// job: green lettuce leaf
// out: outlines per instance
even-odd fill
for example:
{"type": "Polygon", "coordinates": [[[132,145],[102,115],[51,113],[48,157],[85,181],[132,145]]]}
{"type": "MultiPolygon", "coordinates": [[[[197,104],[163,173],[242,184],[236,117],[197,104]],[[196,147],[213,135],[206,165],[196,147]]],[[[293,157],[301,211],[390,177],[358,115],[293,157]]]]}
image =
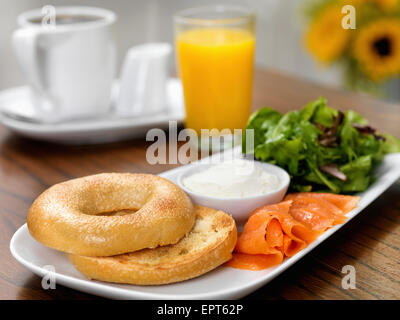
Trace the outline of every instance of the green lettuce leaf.
{"type": "MultiPolygon", "coordinates": [[[[339,111],[329,107],[325,98],[322,97],[307,104],[303,109],[282,114],[268,107],[262,108],[251,115],[248,122],[247,129],[254,129],[254,148],[247,150],[247,154],[253,154],[256,159],[278,165],[288,171],[292,179],[291,189],[299,191],[315,191],[328,190],[335,193],[351,193],[363,191],[371,184],[373,167],[382,160],[385,154],[393,152],[400,152],[400,140],[388,134],[370,134],[362,133],[352,125],[367,125],[368,121],[355,111],[345,111],[342,122],[337,126],[339,115],[339,111]],[[321,170],[321,166],[335,164],[339,170],[346,175],[347,180],[343,181],[321,170]],[[321,143],[321,139],[328,131],[331,142],[325,144],[321,143]]],[[[246,153],[246,139],[245,135],[242,144],[242,152],[246,153]]]]}

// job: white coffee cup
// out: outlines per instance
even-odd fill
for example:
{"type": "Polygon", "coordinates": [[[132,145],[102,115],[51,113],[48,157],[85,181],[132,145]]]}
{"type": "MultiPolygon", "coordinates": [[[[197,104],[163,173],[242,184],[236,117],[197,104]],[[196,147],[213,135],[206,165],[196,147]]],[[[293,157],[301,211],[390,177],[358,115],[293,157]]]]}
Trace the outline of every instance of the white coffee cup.
{"type": "Polygon", "coordinates": [[[115,71],[116,56],[111,27],[117,16],[111,11],[105,9],[89,7],[72,6],[70,7],[55,7],[53,12],[44,12],[40,9],[29,11],[19,15],[17,21],[20,28],[13,33],[12,40],[17,59],[31,88],[33,106],[40,119],[45,122],[52,122],[94,116],[108,111],[111,105],[111,89],[115,71]]]}

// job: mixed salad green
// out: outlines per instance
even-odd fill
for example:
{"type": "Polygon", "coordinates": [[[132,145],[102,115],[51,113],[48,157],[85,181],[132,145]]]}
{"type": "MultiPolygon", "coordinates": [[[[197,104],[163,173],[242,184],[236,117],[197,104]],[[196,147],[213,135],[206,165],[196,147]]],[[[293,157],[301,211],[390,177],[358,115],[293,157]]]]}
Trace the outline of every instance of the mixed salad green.
{"type": "MultiPolygon", "coordinates": [[[[400,152],[400,140],[390,135],[377,133],[360,114],[353,111],[342,112],[328,107],[326,99],[321,98],[308,104],[302,109],[282,114],[268,107],[263,108],[252,114],[249,119],[247,129],[254,129],[254,148],[247,147],[247,154],[253,154],[256,159],[275,164],[287,170],[292,178],[291,189],[298,191],[328,191],[336,193],[350,193],[364,191],[372,182],[372,170],[375,164],[379,163],[385,154],[395,152],[400,152]]],[[[246,138],[244,136],[242,146],[243,153],[246,153],[246,138]]]]}

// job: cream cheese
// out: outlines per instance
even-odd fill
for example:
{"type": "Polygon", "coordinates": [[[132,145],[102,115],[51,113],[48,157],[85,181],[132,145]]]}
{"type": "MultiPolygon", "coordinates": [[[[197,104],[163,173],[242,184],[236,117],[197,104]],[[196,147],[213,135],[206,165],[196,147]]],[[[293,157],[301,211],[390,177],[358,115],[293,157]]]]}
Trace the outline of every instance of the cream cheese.
{"type": "Polygon", "coordinates": [[[281,182],[277,175],[266,172],[257,162],[241,159],[236,159],[213,165],[205,170],[195,173],[182,179],[182,183],[186,188],[192,192],[203,195],[222,198],[241,198],[262,195],[280,188],[281,182]]]}

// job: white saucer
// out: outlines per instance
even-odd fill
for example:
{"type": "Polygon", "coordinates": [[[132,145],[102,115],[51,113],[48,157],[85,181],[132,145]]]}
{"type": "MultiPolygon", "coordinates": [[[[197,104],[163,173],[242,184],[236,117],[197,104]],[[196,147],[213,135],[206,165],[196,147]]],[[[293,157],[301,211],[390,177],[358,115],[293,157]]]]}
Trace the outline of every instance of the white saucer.
{"type": "MultiPolygon", "coordinates": [[[[110,113],[95,118],[49,124],[38,121],[29,97],[30,93],[29,88],[25,86],[8,89],[0,92],[0,122],[12,131],[22,136],[40,140],[70,144],[102,143],[123,140],[136,137],[144,136],[149,129],[154,128],[167,129],[169,120],[173,120],[181,123],[184,119],[183,96],[181,84],[179,80],[175,78],[169,78],[167,85],[167,108],[165,112],[137,117],[120,117],[111,109],[110,113]]],[[[118,90],[118,83],[115,89],[118,90]]]]}

